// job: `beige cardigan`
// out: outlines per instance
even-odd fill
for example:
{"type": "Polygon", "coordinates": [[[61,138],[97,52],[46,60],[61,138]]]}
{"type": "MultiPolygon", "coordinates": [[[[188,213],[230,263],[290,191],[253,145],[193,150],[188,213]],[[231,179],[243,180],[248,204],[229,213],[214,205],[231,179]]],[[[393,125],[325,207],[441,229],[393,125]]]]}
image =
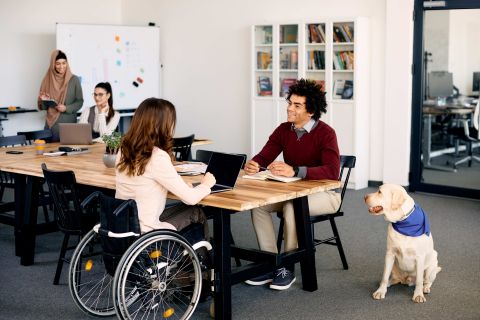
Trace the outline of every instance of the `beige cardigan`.
{"type": "MultiPolygon", "coordinates": [[[[192,205],[196,204],[202,199],[210,193],[210,188],[203,184],[191,188],[178,174],[175,169],[168,154],[164,151],[154,146],[151,158],[146,167],[143,175],[139,176],[129,176],[116,170],[116,198],[123,199],[132,199],[136,200],[142,234],[143,233],[156,229],[166,228],[175,230],[174,226],[166,222],[161,222],[161,215],[164,210],[168,191],[174,194],[187,204],[192,205]]],[[[117,156],[117,164],[120,159],[120,152],[117,156]]]]}

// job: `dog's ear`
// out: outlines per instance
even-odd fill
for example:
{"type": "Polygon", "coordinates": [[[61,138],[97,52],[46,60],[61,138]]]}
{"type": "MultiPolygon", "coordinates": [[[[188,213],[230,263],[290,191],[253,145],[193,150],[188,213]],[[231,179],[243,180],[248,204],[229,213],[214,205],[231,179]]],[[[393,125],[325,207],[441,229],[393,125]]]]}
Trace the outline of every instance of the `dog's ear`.
{"type": "Polygon", "coordinates": [[[391,191],[393,192],[392,193],[391,210],[394,211],[399,209],[406,200],[407,199],[406,194],[406,192],[402,189],[395,189],[391,191]]]}

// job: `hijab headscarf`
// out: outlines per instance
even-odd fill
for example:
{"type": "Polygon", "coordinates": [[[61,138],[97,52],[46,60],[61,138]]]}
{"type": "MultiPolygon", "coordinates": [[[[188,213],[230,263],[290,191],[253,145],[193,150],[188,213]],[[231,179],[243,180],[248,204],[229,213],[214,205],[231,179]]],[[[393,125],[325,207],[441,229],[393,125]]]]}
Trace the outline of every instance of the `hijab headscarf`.
{"type": "MultiPolygon", "coordinates": [[[[59,104],[64,104],[67,91],[67,87],[69,82],[73,75],[68,64],[67,65],[66,72],[62,75],[58,73],[55,69],[55,62],[60,50],[54,50],[51,55],[49,68],[46,73],[43,79],[41,84],[40,91],[46,93],[59,104]]],[[[49,128],[53,126],[59,117],[60,113],[56,108],[47,108],[46,122],[49,128]]]]}

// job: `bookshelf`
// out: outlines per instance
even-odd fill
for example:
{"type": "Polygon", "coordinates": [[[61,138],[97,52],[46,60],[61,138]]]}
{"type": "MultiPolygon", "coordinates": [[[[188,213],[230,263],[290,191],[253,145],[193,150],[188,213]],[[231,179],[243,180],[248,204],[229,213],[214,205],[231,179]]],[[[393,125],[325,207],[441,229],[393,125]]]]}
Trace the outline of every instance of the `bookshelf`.
{"type": "Polygon", "coordinates": [[[269,136],[278,125],[286,120],[286,107],[285,96],[289,86],[299,78],[307,78],[317,81],[326,93],[328,113],[320,119],[336,129],[340,153],[357,156],[357,164],[352,174],[349,187],[360,189],[368,186],[369,158],[368,160],[369,140],[368,114],[369,110],[369,42],[368,19],[361,17],[313,21],[295,23],[256,25],[252,27],[252,51],[251,130],[251,155],[258,153],[266,142],[269,136]]]}

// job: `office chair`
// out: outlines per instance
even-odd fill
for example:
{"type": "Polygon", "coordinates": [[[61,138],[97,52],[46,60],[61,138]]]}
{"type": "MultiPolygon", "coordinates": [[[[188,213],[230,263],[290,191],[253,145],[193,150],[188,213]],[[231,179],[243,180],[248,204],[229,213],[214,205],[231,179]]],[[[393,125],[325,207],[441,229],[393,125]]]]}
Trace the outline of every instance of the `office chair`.
{"type": "Polygon", "coordinates": [[[22,132],[17,132],[17,135],[24,135],[28,144],[31,145],[35,140],[40,139],[46,140],[48,143],[52,136],[52,134],[51,130],[47,129],[47,130],[28,131],[22,132]]]}
{"type": "Polygon", "coordinates": [[[175,160],[180,161],[186,161],[191,159],[191,146],[194,140],[194,134],[192,134],[192,135],[184,137],[178,138],[174,138],[173,152],[175,157],[175,160]]]}
{"type": "MultiPolygon", "coordinates": [[[[310,216],[310,223],[312,232],[313,242],[315,246],[322,244],[327,244],[337,246],[344,270],[348,270],[348,265],[335,221],[336,217],[344,216],[344,212],[341,210],[349,179],[351,171],[355,166],[356,160],[356,156],[350,156],[340,155],[340,170],[339,181],[342,181],[345,172],[345,178],[341,192],[341,200],[339,208],[336,212],[329,213],[316,216],[310,216]],[[316,239],[314,224],[322,221],[329,221],[333,232],[333,236],[325,239],[316,239]]],[[[277,241],[277,247],[280,252],[282,244],[284,223],[283,215],[281,212],[276,214],[280,219],[280,223],[277,241]]]]}
{"type": "Polygon", "coordinates": [[[456,168],[460,164],[467,162],[469,167],[471,167],[473,161],[480,162],[480,157],[473,155],[473,142],[480,142],[480,134],[479,130],[480,122],[480,99],[476,104],[471,121],[471,127],[469,124],[471,119],[465,119],[461,120],[461,127],[449,128],[448,131],[449,133],[455,136],[460,140],[466,143],[466,148],[467,152],[467,156],[453,163],[453,167],[456,168]]]}
{"type": "Polygon", "coordinates": [[[47,169],[46,163],[42,163],[42,170],[54,203],[55,213],[55,220],[60,231],[64,233],[64,237],[57,263],[53,284],[58,285],[64,262],[70,263],[65,257],[66,251],[75,249],[76,245],[68,247],[70,235],[78,236],[77,245],[86,233],[91,230],[94,225],[98,220],[98,213],[95,211],[84,211],[81,207],[77,189],[75,176],[73,171],[54,171],[47,169]]]}

